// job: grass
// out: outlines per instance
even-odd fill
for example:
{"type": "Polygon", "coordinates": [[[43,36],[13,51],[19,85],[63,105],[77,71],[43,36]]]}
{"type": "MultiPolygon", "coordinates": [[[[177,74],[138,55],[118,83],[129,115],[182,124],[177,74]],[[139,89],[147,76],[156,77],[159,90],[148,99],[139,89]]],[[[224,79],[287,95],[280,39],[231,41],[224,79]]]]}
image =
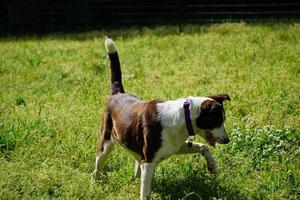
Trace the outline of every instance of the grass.
{"type": "MultiPolygon", "coordinates": [[[[229,93],[232,101],[225,104],[227,117],[226,125],[232,142],[227,145],[218,145],[212,152],[218,162],[219,173],[213,176],[206,170],[204,158],[199,155],[185,155],[172,157],[159,165],[154,178],[152,198],[158,199],[300,199],[300,139],[299,128],[300,50],[300,23],[226,23],[201,26],[197,25],[186,25],[180,34],[176,26],[102,31],[70,34],[54,34],[42,37],[4,38],[0,40],[0,199],[137,199],[139,195],[139,180],[132,179],[133,173],[134,161],[130,154],[118,146],[114,151],[103,171],[101,181],[94,183],[89,182],[93,169],[101,115],[109,93],[109,77],[108,58],[104,50],[103,35],[110,35],[116,40],[122,65],[125,90],[147,100],[156,99],[174,99],[191,95],[202,96],[225,92],[229,93]]],[[[204,142],[200,137],[195,139],[204,142]]]]}

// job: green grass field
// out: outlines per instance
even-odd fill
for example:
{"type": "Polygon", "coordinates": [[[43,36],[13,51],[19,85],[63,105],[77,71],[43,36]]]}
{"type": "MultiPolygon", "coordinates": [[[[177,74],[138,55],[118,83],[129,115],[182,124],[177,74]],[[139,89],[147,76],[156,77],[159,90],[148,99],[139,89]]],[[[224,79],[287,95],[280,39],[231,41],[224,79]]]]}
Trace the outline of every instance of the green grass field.
{"type": "MultiPolygon", "coordinates": [[[[101,115],[109,93],[109,61],[104,48],[104,35],[108,35],[115,39],[118,48],[122,66],[124,87],[126,91],[137,95],[145,100],[158,99],[166,100],[189,96],[203,96],[226,92],[231,96],[232,101],[224,103],[227,116],[226,127],[232,141],[227,145],[219,145],[211,150],[217,161],[219,171],[217,175],[212,175],[207,171],[204,158],[200,155],[184,155],[172,157],[159,165],[154,176],[152,199],[300,199],[300,71],[300,23],[228,23],[209,25],[186,25],[180,34],[176,26],[149,28],[138,28],[69,34],[54,34],[42,37],[4,38],[0,40],[0,199],[139,199],[139,180],[133,179],[134,158],[121,147],[117,146],[103,171],[102,179],[97,184],[90,181],[93,169],[101,115]]],[[[204,142],[199,136],[195,138],[199,141],[204,142]]]]}

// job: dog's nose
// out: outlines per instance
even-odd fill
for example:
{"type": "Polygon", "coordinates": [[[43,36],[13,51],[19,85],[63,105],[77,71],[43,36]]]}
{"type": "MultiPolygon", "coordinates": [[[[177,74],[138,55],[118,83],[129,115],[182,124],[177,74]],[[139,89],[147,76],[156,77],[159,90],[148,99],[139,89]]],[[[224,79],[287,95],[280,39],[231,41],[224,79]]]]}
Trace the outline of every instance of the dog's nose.
{"type": "Polygon", "coordinates": [[[224,144],[228,144],[230,140],[228,139],[230,138],[224,138],[223,142],[224,144]]]}

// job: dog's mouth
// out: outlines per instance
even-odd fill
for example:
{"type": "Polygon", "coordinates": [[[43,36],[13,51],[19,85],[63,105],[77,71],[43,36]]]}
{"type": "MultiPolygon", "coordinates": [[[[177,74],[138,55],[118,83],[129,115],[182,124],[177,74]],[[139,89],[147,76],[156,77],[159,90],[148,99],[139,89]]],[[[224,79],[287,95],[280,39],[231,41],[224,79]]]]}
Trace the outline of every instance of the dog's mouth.
{"type": "Polygon", "coordinates": [[[211,132],[207,130],[205,130],[204,133],[204,137],[208,144],[214,147],[215,147],[216,141],[213,136],[211,132]]]}

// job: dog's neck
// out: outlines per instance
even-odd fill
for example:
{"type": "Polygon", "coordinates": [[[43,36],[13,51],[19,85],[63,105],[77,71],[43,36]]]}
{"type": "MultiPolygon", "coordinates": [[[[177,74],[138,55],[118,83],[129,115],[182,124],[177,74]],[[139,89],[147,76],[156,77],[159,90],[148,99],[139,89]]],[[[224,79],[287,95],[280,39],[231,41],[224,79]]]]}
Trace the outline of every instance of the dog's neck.
{"type": "Polygon", "coordinates": [[[189,106],[190,112],[190,117],[194,126],[196,118],[200,115],[201,110],[200,109],[201,103],[210,98],[204,97],[186,97],[188,98],[183,98],[175,100],[167,101],[160,103],[157,104],[157,107],[159,116],[161,123],[164,127],[171,127],[178,128],[184,126],[185,126],[185,119],[183,107],[184,102],[188,99],[190,103],[190,108],[189,106]]]}

